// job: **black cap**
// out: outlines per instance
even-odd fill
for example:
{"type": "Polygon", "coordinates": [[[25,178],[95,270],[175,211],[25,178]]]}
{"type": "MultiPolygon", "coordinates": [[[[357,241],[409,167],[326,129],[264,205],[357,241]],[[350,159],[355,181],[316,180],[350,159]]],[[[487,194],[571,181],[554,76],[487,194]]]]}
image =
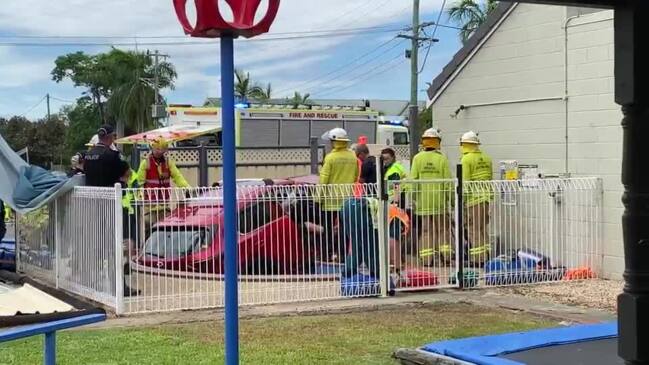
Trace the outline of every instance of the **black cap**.
{"type": "Polygon", "coordinates": [[[109,125],[105,124],[107,125],[102,125],[97,131],[97,133],[99,137],[103,137],[114,133],[114,128],[110,125],[109,125]]]}

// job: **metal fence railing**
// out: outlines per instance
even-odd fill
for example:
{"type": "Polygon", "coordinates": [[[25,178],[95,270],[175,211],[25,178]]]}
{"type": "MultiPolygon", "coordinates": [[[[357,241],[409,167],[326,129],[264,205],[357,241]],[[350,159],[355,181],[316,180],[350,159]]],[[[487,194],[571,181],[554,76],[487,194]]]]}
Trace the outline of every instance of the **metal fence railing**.
{"type": "Polygon", "coordinates": [[[477,280],[470,281],[470,285],[506,285],[592,278],[601,270],[601,205],[602,193],[599,178],[571,178],[566,179],[542,179],[515,181],[468,182],[464,184],[463,194],[465,225],[465,274],[477,280]]]}
{"type": "MultiPolygon", "coordinates": [[[[506,181],[467,182],[459,186],[456,180],[397,181],[386,184],[296,185],[286,180],[241,182],[237,189],[239,288],[241,305],[246,305],[384,295],[392,291],[522,284],[591,278],[601,271],[601,184],[598,178],[577,178],[506,181]]],[[[61,288],[115,308],[119,314],[221,307],[224,299],[222,190],[218,188],[168,189],[131,189],[78,187],[39,211],[18,218],[18,270],[40,277],[61,288]]]]}
{"type": "Polygon", "coordinates": [[[403,219],[409,219],[411,228],[404,232],[395,233],[393,223],[389,231],[390,243],[394,245],[389,252],[392,264],[395,265],[393,278],[397,290],[432,289],[457,286],[456,278],[458,261],[456,255],[457,238],[454,231],[455,226],[457,181],[453,179],[439,180],[389,181],[387,189],[387,198],[391,202],[388,217],[390,224],[399,220],[394,210],[398,207],[404,208],[409,214],[403,219]]]}
{"type": "Polygon", "coordinates": [[[116,307],[119,274],[116,270],[115,238],[116,222],[116,191],[112,188],[76,187],[74,190],[64,195],[49,205],[34,212],[18,217],[18,235],[17,240],[18,262],[18,270],[37,277],[57,287],[110,306],[116,307]]]}
{"type": "MultiPolygon", "coordinates": [[[[240,303],[244,305],[375,295],[380,294],[378,238],[378,193],[375,185],[264,185],[242,185],[238,187],[238,256],[240,280],[240,303]]],[[[133,197],[133,208],[129,215],[124,210],[124,239],[130,266],[126,272],[124,307],[125,313],[215,307],[223,305],[223,231],[222,190],[218,188],[199,189],[127,190],[123,192],[133,197]]]]}

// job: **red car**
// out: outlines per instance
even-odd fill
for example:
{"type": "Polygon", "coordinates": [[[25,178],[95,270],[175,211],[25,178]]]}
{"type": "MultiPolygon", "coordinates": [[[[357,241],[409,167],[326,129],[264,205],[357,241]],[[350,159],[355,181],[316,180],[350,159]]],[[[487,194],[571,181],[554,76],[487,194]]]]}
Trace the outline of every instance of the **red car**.
{"type": "MultiPolygon", "coordinates": [[[[282,199],[276,195],[283,190],[276,185],[287,187],[295,183],[289,180],[273,180],[275,187],[267,186],[260,181],[248,181],[239,181],[238,196],[239,234],[239,271],[244,274],[288,274],[302,272],[305,265],[309,260],[304,257],[310,257],[306,251],[301,238],[301,228],[287,213],[282,206],[282,199]]],[[[191,199],[155,225],[152,234],[147,238],[138,261],[141,265],[160,269],[206,273],[223,273],[223,258],[224,252],[222,194],[222,190],[214,190],[205,195],[191,199]]]]}

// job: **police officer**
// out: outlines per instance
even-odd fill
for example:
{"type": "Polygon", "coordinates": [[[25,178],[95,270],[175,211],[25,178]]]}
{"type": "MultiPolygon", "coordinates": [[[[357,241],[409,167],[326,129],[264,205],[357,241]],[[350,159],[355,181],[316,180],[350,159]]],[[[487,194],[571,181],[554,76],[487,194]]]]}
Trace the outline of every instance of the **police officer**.
{"type": "MultiPolygon", "coordinates": [[[[109,125],[104,125],[97,131],[98,141],[86,154],[85,157],[84,169],[86,174],[86,185],[100,187],[114,187],[115,183],[120,183],[124,188],[124,182],[131,177],[130,168],[126,162],[121,159],[120,153],[111,147],[116,139],[115,133],[113,127],[109,125]]],[[[135,296],[139,294],[138,290],[131,289],[127,284],[126,277],[130,272],[129,259],[127,255],[124,267],[124,296],[135,296]]],[[[129,250],[129,246],[126,244],[125,251],[129,250]]],[[[127,239],[129,235],[124,235],[127,239]]],[[[129,225],[127,220],[126,225],[129,225]]]]}
{"type": "Polygon", "coordinates": [[[109,125],[103,125],[97,132],[99,142],[91,148],[86,154],[84,160],[84,168],[86,176],[86,185],[90,186],[105,187],[111,187],[120,182],[121,174],[121,162],[120,153],[111,148],[115,140],[115,133],[113,127],[109,125]]]}

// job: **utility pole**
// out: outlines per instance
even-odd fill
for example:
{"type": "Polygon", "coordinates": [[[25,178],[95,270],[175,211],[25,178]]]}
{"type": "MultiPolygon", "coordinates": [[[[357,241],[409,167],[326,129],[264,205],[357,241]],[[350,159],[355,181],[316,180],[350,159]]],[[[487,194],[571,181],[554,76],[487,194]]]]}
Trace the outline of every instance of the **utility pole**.
{"type": "Polygon", "coordinates": [[[160,72],[159,68],[160,62],[160,58],[167,59],[169,55],[162,54],[157,50],[155,50],[154,55],[154,87],[155,91],[154,100],[154,104],[152,107],[152,117],[156,119],[166,118],[166,113],[163,108],[160,107],[161,101],[159,96],[160,90],[159,80],[160,78],[160,72]]]}
{"type": "Polygon", "coordinates": [[[412,34],[411,63],[411,90],[409,110],[410,148],[410,161],[418,152],[420,137],[418,131],[418,84],[419,66],[418,61],[419,39],[420,29],[419,16],[420,0],[413,0],[412,34]]]}
{"type": "Polygon", "coordinates": [[[51,120],[50,105],[50,95],[48,92],[46,95],[47,113],[47,121],[49,122],[51,120]]]}
{"type": "Polygon", "coordinates": [[[421,42],[438,42],[438,39],[430,37],[420,37],[420,33],[424,28],[436,24],[431,22],[420,23],[419,16],[420,0],[413,0],[412,35],[399,34],[397,37],[411,40],[411,49],[406,52],[406,57],[411,59],[411,85],[409,105],[409,115],[408,119],[409,123],[410,145],[411,160],[418,151],[420,142],[419,127],[417,121],[419,112],[418,109],[418,80],[419,70],[418,53],[421,42]]]}
{"type": "Polygon", "coordinates": [[[159,58],[160,54],[158,50],[156,50],[154,54],[154,77],[155,97],[154,101],[155,105],[159,105],[159,58]]]}

